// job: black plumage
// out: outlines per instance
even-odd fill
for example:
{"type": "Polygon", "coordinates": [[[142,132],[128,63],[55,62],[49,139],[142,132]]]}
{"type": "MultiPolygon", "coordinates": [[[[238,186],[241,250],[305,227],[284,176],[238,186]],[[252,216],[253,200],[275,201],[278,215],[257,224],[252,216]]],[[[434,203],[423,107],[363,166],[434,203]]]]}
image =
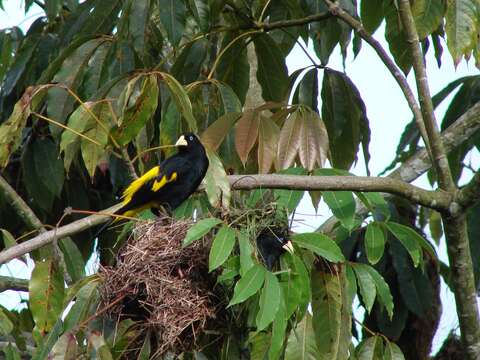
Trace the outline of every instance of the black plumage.
{"type": "Polygon", "coordinates": [[[281,255],[286,251],[293,252],[293,248],[289,240],[288,235],[288,229],[277,227],[270,228],[270,227],[262,230],[256,239],[257,249],[264,263],[268,270],[272,270],[272,269],[277,262],[281,255]]]}
{"type": "MultiPolygon", "coordinates": [[[[178,152],[174,155],[166,159],[139,178],[132,182],[125,190],[122,195],[123,205],[115,214],[129,217],[133,217],[139,212],[146,209],[158,209],[163,208],[168,211],[172,211],[179,206],[198,188],[207,171],[209,164],[205,149],[195,134],[191,133],[186,133],[181,136],[175,144],[178,148],[178,152]]],[[[99,232],[97,235],[110,224],[108,222],[99,232]]]]}

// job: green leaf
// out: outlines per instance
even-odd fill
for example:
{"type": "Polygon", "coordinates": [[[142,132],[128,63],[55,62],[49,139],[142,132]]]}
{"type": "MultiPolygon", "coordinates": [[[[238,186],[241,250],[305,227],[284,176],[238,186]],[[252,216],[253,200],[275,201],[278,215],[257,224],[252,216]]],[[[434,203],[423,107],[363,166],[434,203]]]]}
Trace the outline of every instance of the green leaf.
{"type": "Polygon", "coordinates": [[[183,1],[171,0],[158,0],[158,8],[160,11],[160,18],[162,23],[166,30],[168,38],[172,45],[175,47],[177,46],[183,36],[185,28],[186,16],[186,9],[185,5],[183,1]]]}
{"type": "Polygon", "coordinates": [[[375,284],[377,295],[377,299],[384,305],[391,320],[392,320],[393,314],[394,305],[393,298],[391,294],[390,289],[388,285],[384,279],[373,267],[366,265],[359,264],[359,266],[365,269],[369,273],[375,284]]]}
{"type": "Polygon", "coordinates": [[[276,44],[270,36],[266,33],[262,33],[254,36],[253,40],[257,57],[258,68],[257,73],[257,77],[262,89],[262,96],[265,101],[273,101],[282,102],[285,98],[287,94],[288,80],[288,75],[287,68],[285,64],[285,58],[276,44]]]}
{"type": "Polygon", "coordinates": [[[362,295],[362,299],[366,309],[370,314],[376,295],[376,284],[372,276],[368,270],[368,266],[363,264],[356,264],[352,266],[357,278],[357,280],[360,290],[360,294],[362,295]]]}
{"type": "Polygon", "coordinates": [[[58,244],[63,254],[65,265],[70,276],[72,281],[76,282],[85,277],[85,263],[82,255],[75,243],[70,237],[66,237],[61,239],[58,244]]]}
{"type": "Polygon", "coordinates": [[[155,74],[154,75],[140,76],[131,80],[120,97],[119,101],[123,106],[121,119],[120,117],[118,128],[116,127],[113,135],[121,145],[125,145],[137,136],[140,131],[154,114],[157,107],[159,90],[155,74]]]}
{"type": "Polygon", "coordinates": [[[408,45],[407,38],[400,20],[397,8],[393,1],[383,1],[383,10],[386,21],[385,37],[389,45],[390,51],[394,58],[395,62],[404,73],[406,75],[408,74],[412,66],[412,57],[410,49],[408,45]]]}
{"type": "Polygon", "coordinates": [[[324,200],[335,216],[339,219],[342,224],[346,229],[351,231],[355,226],[355,213],[356,207],[355,200],[353,196],[352,192],[346,191],[326,191],[322,192],[324,200]]]}
{"type": "Polygon", "coordinates": [[[442,23],[445,10],[445,6],[443,1],[433,0],[416,0],[411,6],[411,8],[420,41],[424,39],[437,29],[442,23]]]}
{"type": "Polygon", "coordinates": [[[447,10],[445,18],[446,25],[445,27],[447,38],[447,45],[450,53],[454,61],[455,67],[460,61],[462,56],[469,57],[471,52],[475,47],[478,40],[477,36],[480,26],[478,16],[479,13],[478,6],[475,1],[469,0],[447,0],[447,10]]]}
{"type": "Polygon", "coordinates": [[[19,352],[16,347],[12,346],[12,344],[11,343],[7,343],[9,344],[2,349],[6,357],[5,359],[8,360],[21,360],[21,356],[19,352]]]}
{"type": "Polygon", "coordinates": [[[280,287],[279,305],[278,310],[273,321],[272,327],[272,331],[271,342],[270,347],[268,351],[268,360],[277,360],[282,352],[285,339],[285,334],[287,326],[287,322],[286,313],[284,293],[280,287]]]}
{"type": "Polygon", "coordinates": [[[226,209],[229,205],[231,196],[231,189],[224,166],[219,156],[214,152],[207,148],[206,150],[209,161],[209,166],[204,179],[205,188],[210,204],[215,207],[219,207],[220,206],[226,209]]]}
{"type": "Polygon", "coordinates": [[[20,145],[22,132],[30,115],[30,105],[33,88],[28,88],[22,97],[15,105],[12,113],[6,121],[0,125],[0,167],[5,167],[8,163],[11,154],[17,150],[20,145]]]}
{"type": "Polygon", "coordinates": [[[4,229],[0,229],[1,235],[2,233],[3,244],[5,249],[15,245],[17,244],[14,238],[11,233],[4,229]]]}
{"type": "Polygon", "coordinates": [[[256,293],[260,289],[264,282],[266,270],[263,266],[257,264],[248,271],[235,285],[233,297],[229,303],[227,307],[243,302],[250,297],[256,293]]]}
{"type": "Polygon", "coordinates": [[[363,0],[360,4],[360,11],[362,23],[364,27],[369,33],[373,35],[380,25],[384,17],[383,14],[383,10],[382,6],[383,4],[383,0],[363,0]]]}
{"type": "MultiPolygon", "coordinates": [[[[304,191],[292,190],[277,189],[273,191],[276,199],[278,206],[287,209],[290,213],[297,207],[303,196],[304,191]]],[[[306,175],[306,170],[302,168],[297,167],[291,168],[279,171],[278,174],[299,175],[306,175]]]]}
{"type": "MultiPolygon", "coordinates": [[[[234,91],[242,104],[245,103],[246,94],[249,87],[249,79],[250,67],[247,55],[247,47],[243,39],[239,39],[232,44],[222,55],[216,69],[216,78],[229,85],[234,91]]],[[[235,32],[227,32],[222,41],[221,51],[227,47],[238,34],[235,32]]]]}
{"type": "Polygon", "coordinates": [[[151,349],[151,343],[149,333],[147,333],[147,337],[146,335],[141,349],[138,356],[137,360],[148,360],[150,359],[151,349]]]}
{"type": "Polygon", "coordinates": [[[292,241],[299,246],[307,249],[312,251],[318,255],[332,262],[339,262],[346,261],[340,249],[336,243],[331,239],[325,235],[318,233],[303,233],[301,234],[296,234],[292,236],[292,241]]]}
{"type": "Polygon", "coordinates": [[[405,358],[401,350],[395,343],[388,341],[386,344],[384,356],[385,356],[385,360],[405,360],[405,358]]]}
{"type": "Polygon", "coordinates": [[[9,334],[14,330],[14,325],[10,319],[5,312],[9,311],[0,306],[0,333],[4,335],[8,335],[9,334]]]}
{"type": "Polygon", "coordinates": [[[235,244],[235,231],[227,225],[223,225],[219,230],[213,241],[210,251],[209,256],[209,272],[213,271],[224,263],[227,259],[231,253],[235,244]]]}
{"type": "Polygon", "coordinates": [[[356,351],[357,353],[357,359],[360,360],[376,360],[375,354],[375,350],[377,345],[377,342],[381,342],[382,341],[380,337],[375,336],[371,336],[361,342],[358,346],[356,351]]]}
{"type": "Polygon", "coordinates": [[[276,276],[270,272],[265,272],[265,277],[264,286],[261,293],[260,297],[259,306],[259,310],[257,314],[256,321],[257,331],[262,331],[274,320],[280,305],[281,295],[281,290],[279,282],[276,276]]]}
{"type": "Polygon", "coordinates": [[[70,310],[66,316],[64,322],[64,331],[66,332],[71,330],[78,326],[82,321],[86,319],[89,314],[90,306],[96,301],[97,297],[97,288],[99,285],[99,281],[90,279],[85,283],[83,281],[78,284],[84,286],[81,286],[76,293],[69,292],[69,297],[75,296],[75,302],[70,310]]]}
{"type": "Polygon", "coordinates": [[[333,273],[314,270],[311,277],[312,296],[313,327],[315,334],[315,339],[320,355],[318,358],[323,360],[338,359],[346,359],[348,356],[348,350],[351,340],[351,304],[346,304],[347,298],[346,286],[344,272],[333,273]]]}
{"type": "Polygon", "coordinates": [[[370,138],[369,122],[366,111],[366,108],[358,90],[351,80],[344,74],[337,71],[326,69],[324,73],[321,95],[322,99],[322,118],[328,131],[329,145],[331,154],[330,160],[335,168],[348,170],[355,161],[356,161],[360,143],[362,143],[363,152],[367,164],[369,158],[368,149],[370,138]]]}
{"type": "Polygon", "coordinates": [[[430,213],[429,220],[429,227],[432,238],[434,239],[438,246],[443,235],[443,230],[442,221],[440,213],[434,210],[433,209],[430,213]]]}
{"type": "Polygon", "coordinates": [[[63,275],[52,260],[49,260],[41,262],[37,262],[32,272],[29,288],[30,307],[37,329],[42,333],[49,332],[55,324],[63,309],[64,293],[64,284],[63,275]]]}
{"type": "MultiPolygon", "coordinates": [[[[421,237],[416,231],[404,225],[392,222],[387,222],[386,225],[388,229],[402,244],[411,256],[414,266],[418,266],[422,256],[422,244],[427,241],[421,237]]],[[[433,258],[436,258],[435,254],[433,258]]],[[[430,250],[430,252],[434,250],[430,250]]]]}
{"type": "Polygon", "coordinates": [[[291,332],[286,346],[285,357],[286,360],[316,360],[320,359],[321,354],[315,342],[315,336],[312,325],[312,316],[307,312],[302,320],[296,325],[295,329],[291,332]]]}
{"type": "Polygon", "coordinates": [[[207,218],[198,221],[188,230],[184,240],[183,239],[182,247],[185,247],[189,245],[194,241],[199,239],[205,235],[214,227],[222,222],[222,220],[215,218],[207,218]]]}
{"type": "Polygon", "coordinates": [[[365,235],[365,248],[368,260],[372,264],[376,264],[382,257],[384,252],[385,242],[385,235],[383,229],[379,224],[375,222],[368,223],[367,229],[365,235]]]}
{"type": "MultiPolygon", "coordinates": [[[[177,107],[179,111],[186,120],[189,127],[190,131],[197,132],[197,126],[196,121],[193,115],[192,105],[188,96],[185,90],[182,86],[174,77],[167,73],[161,73],[163,79],[165,83],[168,87],[177,107]]],[[[168,1],[174,1],[170,0],[168,1]]]]}
{"type": "Polygon", "coordinates": [[[37,181],[41,182],[46,189],[52,194],[58,198],[63,188],[64,178],[64,171],[61,159],[58,156],[57,147],[54,142],[46,138],[44,139],[39,139],[33,143],[33,147],[36,175],[38,176],[37,181]]]}
{"type": "Polygon", "coordinates": [[[238,231],[238,238],[240,254],[240,273],[242,276],[249,270],[254,266],[254,262],[252,258],[253,248],[251,244],[249,239],[249,235],[244,230],[238,231]]]}

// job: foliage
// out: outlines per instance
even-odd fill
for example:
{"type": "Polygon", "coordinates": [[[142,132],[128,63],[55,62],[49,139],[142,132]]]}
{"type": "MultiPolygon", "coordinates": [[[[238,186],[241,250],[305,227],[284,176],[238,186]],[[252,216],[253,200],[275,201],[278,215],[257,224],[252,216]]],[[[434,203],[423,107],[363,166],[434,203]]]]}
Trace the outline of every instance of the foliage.
{"type": "MultiPolygon", "coordinates": [[[[266,203],[275,205],[264,221],[286,219],[297,207],[305,191],[281,189],[231,192],[226,174],[278,173],[304,175],[345,175],[362,153],[368,170],[370,133],[367,105],[345,69],[328,69],[328,59],[338,45],[345,60],[348,51],[358,55],[363,41],[346,23],[333,16],[311,22],[306,16],[328,12],[324,0],[238,1],[208,0],[46,0],[42,2],[25,0],[25,10],[40,2],[45,13],[24,33],[18,27],[0,30],[0,164],[3,175],[45,225],[77,220],[76,210],[102,210],[115,203],[132,176],[131,169],[141,174],[173,152],[169,146],[186,130],[198,132],[207,149],[211,165],[205,179],[205,191],[194,195],[174,212],[176,217],[197,219],[182,241],[185,248],[209,233],[213,237],[208,268],[227,297],[226,310],[236,314],[229,325],[232,330],[211,347],[199,346],[183,358],[232,359],[402,359],[412,345],[406,335],[415,333],[429,351],[432,338],[425,334],[438,323],[439,272],[449,282],[449,267],[439,262],[424,229],[428,224],[433,240],[438,243],[443,234],[438,213],[395,199],[385,200],[381,194],[344,191],[310,192],[315,208],[322,197],[337,219],[331,233],[310,232],[291,235],[295,252],[282,254],[279,266],[269,272],[256,253],[254,224],[226,220],[236,207],[246,219],[266,203]],[[315,63],[289,74],[284,60],[293,47],[302,43],[311,41],[320,64],[315,63]],[[353,303],[356,296],[367,313],[364,320],[354,319],[353,303]],[[361,334],[351,323],[357,321],[366,329],[361,334]],[[367,214],[358,215],[360,203],[367,209],[367,214]],[[292,27],[287,21],[308,19],[292,27]],[[333,169],[322,169],[328,160],[333,169]]],[[[30,253],[35,263],[29,285],[27,307],[19,311],[0,307],[0,336],[9,344],[2,350],[9,360],[25,355],[35,359],[76,359],[82,356],[103,359],[125,358],[137,333],[132,320],[112,324],[98,308],[100,278],[86,275],[85,264],[97,252],[102,265],[112,265],[133,224],[128,223],[119,231],[106,231],[95,241],[92,228],[30,253]]],[[[424,52],[433,51],[440,67],[445,44],[455,63],[470,58],[480,67],[480,8],[475,0],[441,1],[414,0],[412,10],[424,52]]],[[[397,0],[340,0],[339,5],[371,33],[378,32],[383,22],[391,56],[404,74],[411,72],[412,61],[404,29],[398,19],[397,0]]],[[[480,100],[480,76],[458,79],[432,98],[436,107],[456,90],[440,126],[445,129],[480,100]]],[[[5,249],[31,235],[30,230],[0,192],[1,237],[5,249]]],[[[388,170],[410,158],[420,145],[420,134],[413,120],[401,136],[396,156],[388,170]]],[[[478,132],[448,156],[456,183],[467,166],[463,161],[474,148],[480,149],[478,132]]],[[[477,205],[468,212],[469,239],[478,238],[477,205]]],[[[148,335],[141,344],[138,359],[149,359],[155,349],[148,335]]],[[[472,241],[475,274],[478,286],[480,247],[472,241]]]]}

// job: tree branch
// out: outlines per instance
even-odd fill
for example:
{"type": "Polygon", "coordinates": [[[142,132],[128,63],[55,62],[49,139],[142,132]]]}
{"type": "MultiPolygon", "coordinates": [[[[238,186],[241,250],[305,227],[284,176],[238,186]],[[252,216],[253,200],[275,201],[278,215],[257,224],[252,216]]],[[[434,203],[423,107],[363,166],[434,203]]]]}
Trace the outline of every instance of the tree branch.
{"type": "Polygon", "coordinates": [[[330,0],[324,0],[328,7],[331,14],[339,18],[355,30],[361,38],[365,40],[374,50],[397,82],[402,91],[413,114],[421,135],[428,149],[429,144],[421,110],[416,100],[415,96],[408,83],[406,78],[401,71],[376,39],[364,29],[363,24],[353,17],[336,4],[330,0]]]}
{"type": "Polygon", "coordinates": [[[480,171],[477,171],[473,177],[468,184],[464,187],[457,193],[456,202],[460,205],[459,212],[464,213],[466,209],[472,206],[480,200],[480,171]]]}
{"type": "Polygon", "coordinates": [[[319,13],[302,18],[289,20],[279,21],[268,23],[257,23],[253,26],[248,27],[249,29],[251,28],[265,31],[266,32],[277,29],[305,25],[312,22],[316,22],[328,19],[333,15],[329,12],[322,12],[324,13],[319,13]]]}
{"type": "Polygon", "coordinates": [[[6,291],[7,290],[11,290],[28,292],[29,282],[29,280],[6,276],[0,276],[0,292],[6,291]]]}
{"type": "MultiPolygon", "coordinates": [[[[466,218],[464,213],[442,212],[442,221],[444,226],[449,260],[452,271],[452,279],[461,333],[462,341],[469,359],[474,360],[480,358],[480,319],[477,301],[472,260],[469,245],[466,218]]],[[[420,46],[418,35],[409,0],[399,0],[399,14],[405,29],[408,44],[413,57],[413,65],[417,87],[423,118],[430,143],[430,147],[433,157],[433,164],[440,188],[455,196],[458,191],[452,177],[445,150],[443,146],[435,116],[426,73],[423,55],[420,46]]]]}
{"type": "Polygon", "coordinates": [[[407,38],[407,42],[410,48],[412,54],[415,77],[423,119],[429,142],[433,158],[433,165],[437,175],[440,188],[446,190],[455,191],[456,188],[452,177],[445,150],[440,136],[440,132],[435,117],[423,56],[415,23],[411,9],[409,0],[399,0],[399,14],[402,21],[407,38]]]}
{"type": "Polygon", "coordinates": [[[403,197],[413,202],[427,207],[436,209],[440,211],[448,209],[451,199],[450,195],[444,192],[432,191],[425,190],[405,182],[390,178],[351,176],[318,176],[284,175],[269,174],[267,175],[236,175],[228,176],[232,189],[239,190],[248,190],[262,188],[300,190],[340,191],[385,192],[403,197]]]}
{"type": "Polygon", "coordinates": [[[43,227],[42,223],[31,209],[25,202],[2,176],[0,176],[0,191],[5,197],[9,204],[13,207],[16,212],[22,219],[24,221],[28,228],[33,230],[37,229],[42,231],[43,227]]]}
{"type": "MultiPolygon", "coordinates": [[[[447,193],[430,191],[422,189],[395,179],[351,176],[309,176],[287,175],[243,175],[239,176],[228,176],[231,187],[237,190],[247,190],[259,188],[271,188],[297,190],[340,190],[389,192],[406,198],[412,201],[441,211],[447,209],[451,200],[447,193]]],[[[0,264],[4,263],[50,243],[56,239],[72,235],[107,221],[110,217],[103,215],[93,215],[39,235],[29,240],[0,252],[0,264]]],[[[112,213],[122,205],[118,204],[102,212],[112,213]]]]}

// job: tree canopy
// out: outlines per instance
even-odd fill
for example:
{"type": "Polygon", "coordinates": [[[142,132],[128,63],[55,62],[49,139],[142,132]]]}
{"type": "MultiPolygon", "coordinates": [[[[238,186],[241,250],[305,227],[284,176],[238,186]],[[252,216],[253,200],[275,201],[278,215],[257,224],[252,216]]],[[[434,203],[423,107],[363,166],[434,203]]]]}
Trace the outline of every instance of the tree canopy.
{"type": "MultiPolygon", "coordinates": [[[[436,358],[455,350],[468,360],[480,357],[480,321],[476,295],[480,277],[479,215],[480,174],[464,160],[480,146],[480,75],[458,78],[436,94],[430,94],[424,55],[432,51],[440,68],[445,57],[451,57],[456,65],[465,60],[480,66],[480,6],[477,0],[85,0],[24,0],[26,12],[35,3],[45,12],[24,32],[16,26],[0,31],[0,265],[17,258],[34,263],[30,280],[0,276],[0,289],[28,292],[27,307],[15,310],[0,306],[0,343],[6,359],[79,359],[178,358],[187,359],[428,359],[441,313],[440,278],[454,291],[461,338],[451,337],[436,358]],[[215,314],[220,321],[188,337],[188,343],[164,349],[157,345],[163,329],[139,327],[144,319],[109,316],[122,297],[105,304],[105,286],[107,274],[126,263],[126,249],[137,240],[152,251],[142,226],[151,226],[157,233],[180,234],[176,256],[198,256],[198,263],[187,261],[189,269],[173,267],[170,275],[180,283],[200,264],[201,279],[218,301],[215,314]],[[170,228],[148,212],[94,237],[99,225],[107,221],[127,184],[176,151],[170,147],[186,130],[196,132],[207,149],[210,165],[202,187],[172,214],[179,227],[170,228]],[[328,65],[333,51],[360,56],[364,47],[371,46],[403,92],[413,117],[399,137],[396,155],[382,176],[369,175],[370,122],[361,92],[350,78],[348,64],[337,70],[328,65]],[[316,209],[323,200],[334,215],[318,229],[307,233],[283,232],[306,192],[316,209]],[[294,252],[284,252],[272,270],[263,263],[257,240],[267,228],[292,240],[294,252]],[[289,74],[285,60],[294,47],[300,47],[311,64],[289,74]],[[369,176],[358,176],[349,172],[361,155],[369,176]],[[435,119],[435,108],[453,93],[444,118],[435,119]],[[440,262],[434,248],[445,241],[450,263],[440,262]],[[433,190],[421,188],[410,183],[427,172],[433,190]],[[86,262],[97,254],[102,266],[87,276],[86,262]],[[472,172],[470,183],[460,187],[458,183],[464,170],[472,172]],[[355,318],[355,298],[366,313],[363,319],[355,318]],[[416,92],[405,80],[409,72],[415,76],[416,92]],[[312,43],[318,62],[305,50],[305,43],[312,43]],[[376,39],[385,36],[388,50],[376,39]]],[[[134,291],[149,292],[147,281],[134,291]]]]}

